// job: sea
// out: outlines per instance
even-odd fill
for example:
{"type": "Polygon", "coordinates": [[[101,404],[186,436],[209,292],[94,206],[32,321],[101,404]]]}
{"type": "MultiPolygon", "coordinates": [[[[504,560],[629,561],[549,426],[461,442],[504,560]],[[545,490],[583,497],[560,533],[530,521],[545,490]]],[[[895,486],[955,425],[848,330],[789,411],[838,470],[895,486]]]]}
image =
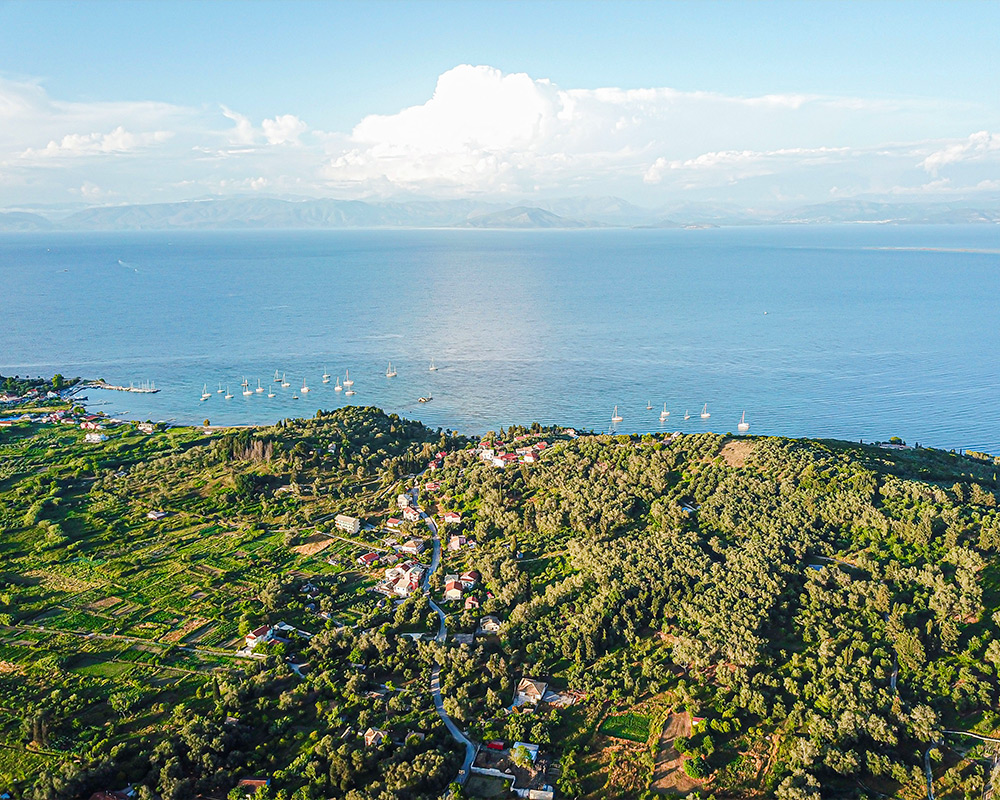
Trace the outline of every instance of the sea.
{"type": "Polygon", "coordinates": [[[0,374],[78,376],[122,385],[155,383],[155,395],[87,390],[87,405],[117,418],[254,426],[351,404],[376,406],[431,426],[471,434],[535,422],[606,432],[735,432],[744,412],[750,433],[872,441],[897,436],[912,444],[1000,453],[1000,227],[992,225],[868,225],[644,230],[605,229],[568,231],[400,230],[54,233],[0,234],[0,374]],[[334,391],[349,371],[356,395],[334,391]],[[243,396],[242,380],[265,389],[243,396]],[[398,375],[386,377],[390,360],[398,375]]]}

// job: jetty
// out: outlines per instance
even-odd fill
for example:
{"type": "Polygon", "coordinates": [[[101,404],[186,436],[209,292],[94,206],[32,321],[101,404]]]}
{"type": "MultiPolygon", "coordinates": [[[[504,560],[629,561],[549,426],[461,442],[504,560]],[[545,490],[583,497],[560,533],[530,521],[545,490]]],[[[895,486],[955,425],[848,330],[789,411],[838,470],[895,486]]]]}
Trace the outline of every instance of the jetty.
{"type": "Polygon", "coordinates": [[[161,391],[155,387],[155,382],[143,382],[140,386],[136,386],[131,383],[127,386],[109,384],[102,380],[82,384],[80,388],[91,388],[126,392],[150,394],[161,391]]]}

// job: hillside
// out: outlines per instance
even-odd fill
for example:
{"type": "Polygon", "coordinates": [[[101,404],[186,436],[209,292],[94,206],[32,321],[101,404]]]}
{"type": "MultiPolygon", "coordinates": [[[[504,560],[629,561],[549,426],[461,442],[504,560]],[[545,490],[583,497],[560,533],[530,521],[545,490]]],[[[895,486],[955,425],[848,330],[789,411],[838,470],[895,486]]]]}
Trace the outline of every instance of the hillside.
{"type": "Polygon", "coordinates": [[[106,440],[87,445],[80,425],[52,424],[81,414],[52,399],[20,405],[36,417],[0,427],[0,784],[19,798],[70,798],[134,783],[145,798],[226,797],[240,779],[271,779],[262,797],[437,798],[458,775],[464,750],[441,722],[445,715],[481,748],[465,796],[505,796],[487,767],[508,771],[521,786],[553,785],[556,797],[635,799],[660,793],[783,798],[926,797],[925,756],[937,798],[980,797],[990,773],[983,744],[955,730],[996,736],[1000,645],[1000,542],[996,466],[989,457],[836,442],[715,435],[582,436],[537,426],[490,433],[478,445],[372,409],[351,407],[267,428],[209,432],[180,428],[142,432],[134,424],[96,420],[106,440]],[[441,567],[435,570],[436,527],[423,518],[407,521],[396,496],[415,486],[420,508],[441,525],[441,567]],[[360,531],[335,527],[337,512],[362,519],[360,531]],[[246,636],[264,630],[279,632],[252,647],[246,636]],[[431,675],[439,676],[441,707],[432,704],[431,675]]]}

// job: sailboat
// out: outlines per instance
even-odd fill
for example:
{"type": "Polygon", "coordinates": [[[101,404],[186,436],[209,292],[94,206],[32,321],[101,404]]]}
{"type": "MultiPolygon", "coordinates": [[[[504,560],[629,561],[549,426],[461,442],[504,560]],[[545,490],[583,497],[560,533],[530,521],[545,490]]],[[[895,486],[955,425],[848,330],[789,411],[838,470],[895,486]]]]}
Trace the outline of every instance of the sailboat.
{"type": "Polygon", "coordinates": [[[252,389],[250,389],[249,385],[247,382],[244,386],[243,395],[246,396],[250,396],[254,393],[252,389]]]}
{"type": "Polygon", "coordinates": [[[343,390],[343,388],[338,377],[334,388],[336,392],[339,392],[343,390]]]}
{"type": "Polygon", "coordinates": [[[227,387],[225,397],[228,400],[233,398],[233,396],[229,389],[228,385],[227,387]]]}
{"type": "Polygon", "coordinates": [[[663,421],[668,417],[670,413],[666,407],[666,403],[664,403],[664,407],[660,414],[660,420],[663,421]]]}
{"type": "Polygon", "coordinates": [[[737,427],[739,431],[744,432],[748,430],[750,426],[745,420],[745,409],[742,414],[741,419],[737,427]]]}
{"type": "Polygon", "coordinates": [[[241,384],[241,385],[244,389],[248,388],[249,384],[247,379],[245,375],[241,384]]]}
{"type": "Polygon", "coordinates": [[[395,370],[392,365],[390,360],[386,372],[386,377],[389,378],[395,377],[397,374],[396,370],[395,370]]]}
{"type": "Polygon", "coordinates": [[[684,420],[686,420],[690,419],[690,414],[688,410],[685,410],[684,420]]]}
{"type": "Polygon", "coordinates": [[[429,392],[426,396],[422,396],[418,398],[418,403],[425,403],[430,402],[433,398],[429,392]]]}
{"type": "Polygon", "coordinates": [[[256,393],[263,393],[264,390],[261,384],[261,382],[259,378],[258,379],[258,385],[256,389],[256,393]]]}
{"type": "Polygon", "coordinates": [[[207,391],[207,384],[205,384],[203,388],[203,392],[200,400],[204,401],[210,398],[212,394],[207,391]]]}
{"type": "Polygon", "coordinates": [[[288,388],[291,384],[286,380],[285,373],[282,373],[281,384],[282,388],[288,388]]]}
{"type": "Polygon", "coordinates": [[[267,396],[269,398],[273,398],[277,395],[276,394],[273,389],[273,385],[269,388],[267,396]]]}
{"type": "Polygon", "coordinates": [[[324,372],[322,376],[322,381],[324,384],[329,383],[330,377],[331,377],[328,373],[325,367],[324,368],[324,372]]]}
{"type": "Polygon", "coordinates": [[[700,415],[702,419],[707,419],[710,417],[710,413],[707,410],[707,403],[706,403],[700,415]]]}
{"type": "Polygon", "coordinates": [[[279,373],[278,370],[275,370],[275,374],[273,380],[273,382],[278,383],[280,383],[282,379],[279,377],[279,373]]]}
{"type": "Polygon", "coordinates": [[[624,418],[619,415],[617,405],[614,408],[613,415],[611,419],[612,423],[617,423],[622,421],[624,418]]]}
{"type": "Polygon", "coordinates": [[[353,388],[349,388],[344,392],[345,396],[352,396],[356,393],[354,392],[353,388]]]}
{"type": "Polygon", "coordinates": [[[349,374],[349,369],[345,370],[346,377],[343,383],[344,387],[350,388],[349,387],[353,386],[354,382],[350,379],[349,374]]]}
{"type": "Polygon", "coordinates": [[[224,391],[220,381],[219,385],[219,389],[218,387],[217,393],[223,393],[224,391]]]}
{"type": "Polygon", "coordinates": [[[306,382],[304,378],[302,387],[300,391],[304,394],[309,392],[310,388],[306,385],[306,382]]]}
{"type": "Polygon", "coordinates": [[[430,371],[435,371],[438,369],[435,364],[433,359],[432,358],[430,363],[429,370],[430,371]]]}

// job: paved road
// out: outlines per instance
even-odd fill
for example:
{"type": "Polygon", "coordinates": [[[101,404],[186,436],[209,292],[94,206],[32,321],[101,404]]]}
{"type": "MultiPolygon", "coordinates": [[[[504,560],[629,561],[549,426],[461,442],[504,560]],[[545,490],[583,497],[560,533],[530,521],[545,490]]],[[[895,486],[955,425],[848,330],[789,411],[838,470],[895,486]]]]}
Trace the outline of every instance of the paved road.
{"type": "MultiPolygon", "coordinates": [[[[431,671],[430,688],[436,711],[454,739],[465,748],[465,757],[457,779],[459,783],[464,783],[469,776],[478,748],[461,730],[444,710],[440,687],[440,664],[435,664],[431,671]]],[[[440,567],[441,545],[438,529],[433,519],[421,510],[421,517],[427,524],[433,535],[433,550],[430,568],[425,575],[422,588],[428,596],[430,606],[439,615],[439,628],[434,640],[444,644],[447,636],[446,618],[444,612],[429,596],[429,586],[430,576],[440,567]]]]}

